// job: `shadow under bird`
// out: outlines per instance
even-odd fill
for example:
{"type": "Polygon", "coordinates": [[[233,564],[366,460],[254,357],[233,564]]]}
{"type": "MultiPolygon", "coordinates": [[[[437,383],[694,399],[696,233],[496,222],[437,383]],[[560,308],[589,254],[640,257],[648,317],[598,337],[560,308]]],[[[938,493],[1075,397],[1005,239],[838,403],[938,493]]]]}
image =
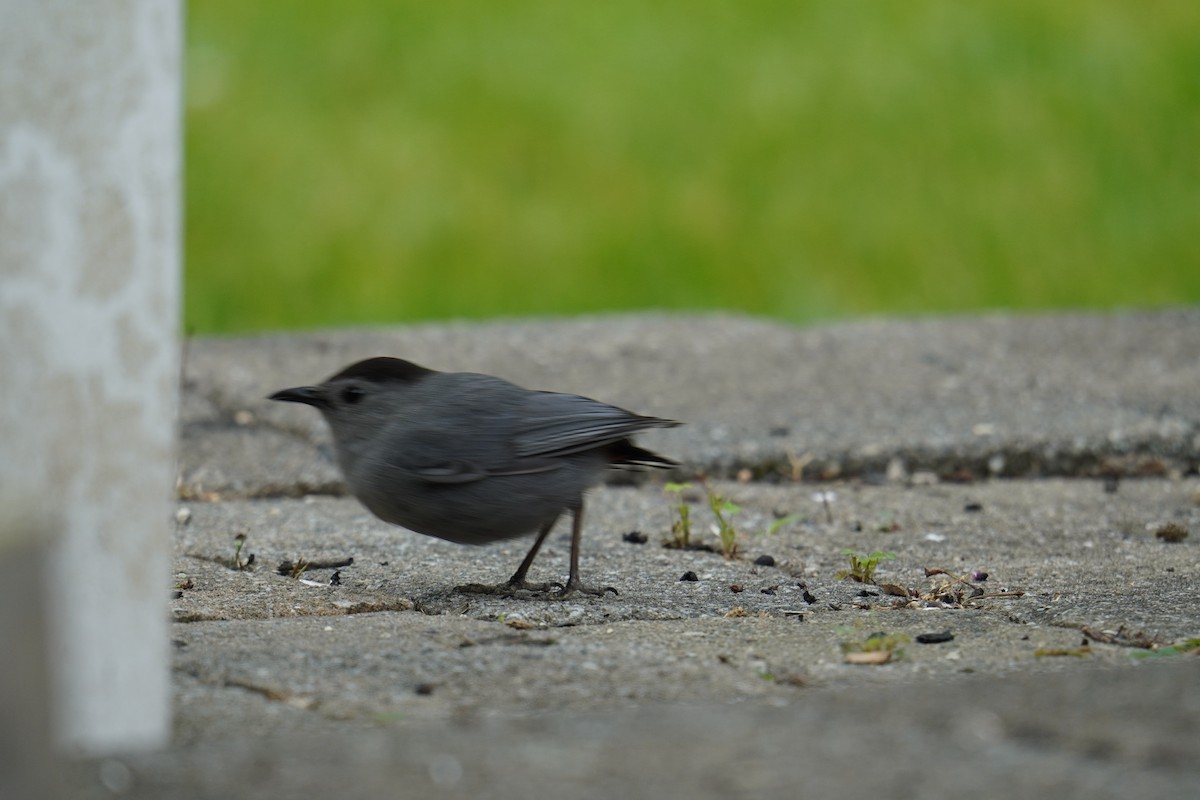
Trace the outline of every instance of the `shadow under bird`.
{"type": "Polygon", "coordinates": [[[338,464],[351,492],[378,518],[417,532],[457,543],[479,545],[536,533],[534,544],[509,581],[496,589],[536,588],[525,581],[532,562],[562,512],[569,511],[573,516],[569,574],[558,594],[599,594],[616,589],[586,587],[580,580],[579,561],[585,492],[611,467],[674,467],[676,462],[635,445],[630,438],[642,430],[677,426],[677,421],[640,415],[578,395],[530,390],[485,374],[439,372],[397,358],[375,357],[352,364],[318,385],[284,389],[268,399],[307,404],[319,410],[331,429],[338,464]]]}

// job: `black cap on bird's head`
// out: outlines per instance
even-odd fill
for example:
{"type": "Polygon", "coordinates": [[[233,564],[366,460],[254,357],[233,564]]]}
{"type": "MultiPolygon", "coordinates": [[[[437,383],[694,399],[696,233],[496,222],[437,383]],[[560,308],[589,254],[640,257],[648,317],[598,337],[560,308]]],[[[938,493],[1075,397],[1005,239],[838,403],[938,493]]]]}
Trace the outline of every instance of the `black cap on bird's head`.
{"type": "Polygon", "coordinates": [[[289,388],[274,393],[267,398],[276,401],[303,403],[321,409],[331,409],[333,393],[339,388],[344,400],[353,403],[356,393],[363,390],[355,387],[356,382],[376,384],[403,383],[412,384],[436,372],[405,360],[389,357],[374,357],[354,363],[329,378],[321,385],[289,388]]]}
{"type": "Polygon", "coordinates": [[[373,357],[352,364],[326,380],[327,384],[342,380],[359,379],[376,383],[413,383],[435,372],[435,371],[405,360],[389,357],[373,357]]]}

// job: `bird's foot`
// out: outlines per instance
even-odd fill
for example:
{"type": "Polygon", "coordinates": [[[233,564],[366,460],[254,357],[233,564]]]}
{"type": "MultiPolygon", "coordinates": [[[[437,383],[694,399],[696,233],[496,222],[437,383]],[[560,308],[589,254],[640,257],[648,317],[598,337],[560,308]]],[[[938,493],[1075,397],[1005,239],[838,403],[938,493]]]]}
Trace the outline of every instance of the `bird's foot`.
{"type": "Polygon", "coordinates": [[[505,597],[515,597],[524,594],[547,593],[556,588],[561,588],[561,584],[553,583],[531,583],[523,579],[511,579],[501,584],[484,584],[474,583],[457,586],[456,591],[472,594],[480,594],[505,597]]]}
{"type": "Polygon", "coordinates": [[[614,587],[609,586],[601,587],[585,586],[577,577],[573,577],[568,580],[566,584],[556,584],[560,588],[552,595],[558,599],[563,599],[575,594],[584,594],[594,596],[602,596],[610,592],[614,595],[619,595],[618,590],[614,587]]]}
{"type": "Polygon", "coordinates": [[[561,585],[560,584],[551,582],[535,583],[531,583],[522,578],[518,580],[514,578],[501,585],[513,591],[526,591],[540,593],[548,592],[561,585]]]}
{"type": "Polygon", "coordinates": [[[569,579],[565,584],[556,582],[546,583],[531,583],[523,579],[513,579],[496,585],[474,583],[457,586],[456,591],[464,593],[488,595],[502,597],[527,597],[538,594],[544,594],[554,599],[562,599],[579,594],[595,596],[602,596],[608,593],[619,595],[618,589],[610,586],[598,587],[584,585],[578,578],[569,579]]]}

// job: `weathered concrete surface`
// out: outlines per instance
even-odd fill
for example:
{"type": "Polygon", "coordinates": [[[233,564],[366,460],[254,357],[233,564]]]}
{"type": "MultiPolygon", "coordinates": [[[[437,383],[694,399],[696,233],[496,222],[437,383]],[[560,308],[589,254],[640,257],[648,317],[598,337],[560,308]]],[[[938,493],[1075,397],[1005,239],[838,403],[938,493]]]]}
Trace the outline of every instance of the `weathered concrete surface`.
{"type": "Polygon", "coordinates": [[[182,480],[190,489],[236,495],[335,489],[341,484],[328,452],[314,460],[310,441],[325,442],[327,434],[312,410],[262,400],[275,389],[320,381],[350,361],[373,355],[396,355],[439,369],[491,372],[529,387],[580,393],[645,413],[685,420],[687,427],[649,433],[643,440],[676,454],[690,469],[731,476],[744,466],[761,475],[791,474],[790,458],[810,457],[804,476],[881,473],[891,464],[911,470],[1010,476],[1120,472],[1145,475],[1196,468],[1200,451],[1200,309],[1149,314],[957,318],[901,322],[876,321],[801,329],[759,320],[720,316],[638,316],[559,321],[451,325],[190,342],[186,367],[182,480]]]}
{"type": "Polygon", "coordinates": [[[1200,710],[1200,672],[1194,663],[1148,664],[1131,671],[1078,667],[1057,675],[967,676],[946,681],[909,683],[860,690],[805,691],[790,704],[646,705],[638,709],[422,721],[409,725],[333,719],[240,690],[191,694],[185,680],[182,694],[189,714],[217,717],[221,734],[158,756],[75,766],[67,779],[76,798],[268,798],[308,796],[372,800],[379,797],[508,798],[567,795],[582,798],[910,797],[965,793],[974,798],[1180,798],[1194,795],[1200,749],[1195,720],[1200,710]]]}
{"type": "MultiPolygon", "coordinates": [[[[1200,635],[1200,483],[1196,466],[1197,381],[1200,313],[880,323],[801,331],[736,319],[648,319],[430,328],[309,338],[193,342],[187,364],[183,494],[174,528],[177,597],[173,598],[177,745],[163,755],[73,765],[64,778],[77,796],[275,797],[295,793],[340,796],[514,797],[552,791],[584,796],[910,795],[962,790],[976,797],[1169,797],[1191,792],[1200,778],[1200,661],[1164,645],[1200,635]],[[621,590],[601,598],[495,597],[455,588],[507,578],[529,543],[464,548],[383,525],[338,491],[315,414],[260,401],[270,390],[319,379],[352,358],[388,352],[443,367],[487,369],[531,385],[576,391],[693,423],[653,439],[654,446],[717,474],[745,465],[771,481],[713,481],[710,487],[738,503],[739,557],[665,547],[672,502],[657,483],[599,488],[589,497],[583,566],[585,579],[621,590]],[[926,465],[959,480],[998,455],[1032,451],[1051,441],[1072,459],[1044,460],[1064,471],[1149,472],[1154,478],[943,481],[911,470],[926,465]],[[877,667],[846,664],[841,648],[878,632],[906,637],[902,656],[877,667]],[[786,451],[861,476],[817,483],[795,481],[758,456],[786,451]],[[875,578],[908,598],[837,578],[847,549],[892,551],[875,578]],[[930,600],[947,577],[925,571],[937,568],[971,580],[985,596],[930,600]],[[310,568],[297,578],[274,572],[281,561],[345,561],[350,566],[310,568]],[[1176,543],[1155,536],[1169,523],[1191,535],[1176,543]],[[945,631],[953,641],[921,645],[917,635],[945,631]],[[958,378],[937,372],[954,352],[958,378]],[[873,455],[858,463],[846,455],[869,445],[873,455]],[[769,535],[773,519],[796,516],[769,535]]],[[[561,528],[540,555],[531,578],[561,581],[568,547],[561,528]]],[[[718,544],[699,492],[690,497],[697,541],[718,544]]]]}

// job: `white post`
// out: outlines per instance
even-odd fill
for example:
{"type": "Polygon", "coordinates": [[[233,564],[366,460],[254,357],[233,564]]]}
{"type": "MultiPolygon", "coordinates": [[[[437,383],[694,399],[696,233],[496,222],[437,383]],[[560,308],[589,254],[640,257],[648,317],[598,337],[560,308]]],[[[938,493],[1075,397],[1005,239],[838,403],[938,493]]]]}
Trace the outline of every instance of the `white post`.
{"type": "MultiPolygon", "coordinates": [[[[12,541],[20,530],[48,531],[39,544],[49,566],[39,594],[0,584],[0,604],[34,613],[46,602],[51,732],[57,744],[73,752],[106,753],[162,745],[169,732],[168,545],[170,494],[173,488],[178,374],[177,330],[180,287],[181,85],[181,6],[179,0],[0,0],[0,377],[0,526],[12,541]]],[[[10,734],[22,721],[4,719],[0,733],[10,734]]]]}

